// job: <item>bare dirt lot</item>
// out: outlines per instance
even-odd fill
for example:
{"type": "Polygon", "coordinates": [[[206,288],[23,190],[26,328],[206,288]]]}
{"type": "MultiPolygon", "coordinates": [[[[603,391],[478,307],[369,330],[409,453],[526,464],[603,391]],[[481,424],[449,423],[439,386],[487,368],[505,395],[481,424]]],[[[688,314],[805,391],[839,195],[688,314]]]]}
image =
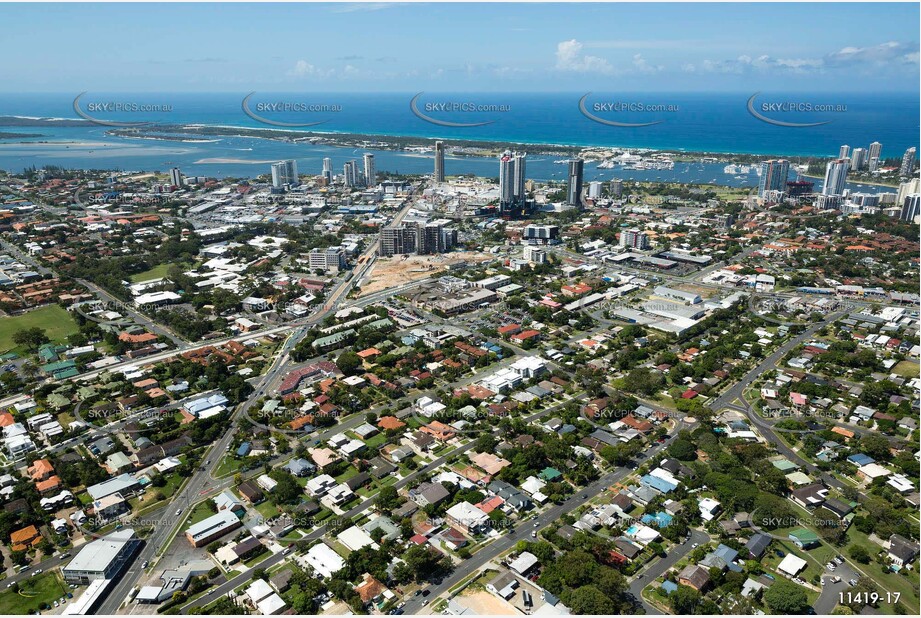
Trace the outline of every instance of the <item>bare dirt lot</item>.
{"type": "Polygon", "coordinates": [[[466,591],[454,599],[456,602],[464,607],[471,609],[475,614],[482,615],[514,615],[520,613],[514,606],[485,590],[481,590],[473,592],[466,591]]]}
{"type": "Polygon", "coordinates": [[[478,263],[488,260],[496,256],[478,252],[454,252],[454,253],[434,255],[408,255],[389,257],[379,257],[361,286],[361,296],[366,295],[393,287],[402,285],[434,276],[452,266],[463,262],[478,263]]]}

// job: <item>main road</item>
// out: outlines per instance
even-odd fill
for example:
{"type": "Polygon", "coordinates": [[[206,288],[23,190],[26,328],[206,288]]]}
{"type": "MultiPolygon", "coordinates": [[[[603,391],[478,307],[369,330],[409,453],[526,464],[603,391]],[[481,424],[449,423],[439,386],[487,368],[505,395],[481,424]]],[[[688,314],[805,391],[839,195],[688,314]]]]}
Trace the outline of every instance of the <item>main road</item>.
{"type": "MultiPolygon", "coordinates": [[[[186,508],[220,489],[213,486],[214,476],[223,454],[232,442],[237,424],[251,406],[265,394],[267,390],[285,370],[290,360],[290,353],[311,327],[335,312],[357,281],[361,280],[373,264],[379,241],[375,239],[363,253],[349,279],[339,283],[325,300],[322,310],[295,325],[285,327],[290,332],[271,364],[248,399],[237,407],[227,431],[206,452],[205,458],[210,462],[196,470],[171,501],[169,506],[147,517],[157,522],[151,535],[128,569],[102,603],[99,612],[107,614],[115,613],[143,573],[143,569],[136,568],[137,562],[151,560],[161,553],[185,518],[183,514],[186,508]]],[[[401,208],[394,220],[402,219],[413,204],[410,200],[401,208]]],[[[226,481],[220,484],[222,488],[227,485],[226,481]]]]}

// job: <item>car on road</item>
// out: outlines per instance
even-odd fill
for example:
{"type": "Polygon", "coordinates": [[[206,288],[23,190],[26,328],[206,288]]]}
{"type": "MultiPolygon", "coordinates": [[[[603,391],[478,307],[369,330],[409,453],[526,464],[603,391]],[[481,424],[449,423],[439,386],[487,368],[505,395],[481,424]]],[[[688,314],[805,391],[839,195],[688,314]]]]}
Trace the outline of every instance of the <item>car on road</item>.
{"type": "Polygon", "coordinates": [[[539,526],[539,522],[534,521],[536,522],[533,523],[533,527],[537,528],[539,526]]]}
{"type": "Polygon", "coordinates": [[[422,590],[421,593],[423,597],[426,597],[430,595],[430,590],[426,589],[424,590],[422,590]]]}
{"type": "Polygon", "coordinates": [[[839,583],[843,580],[842,579],[841,577],[836,575],[836,576],[833,577],[832,580],[834,583],[839,583]]]}
{"type": "Polygon", "coordinates": [[[857,584],[857,580],[855,579],[851,579],[847,582],[848,584],[848,585],[852,587],[856,585],[857,584]]]}
{"type": "Polygon", "coordinates": [[[699,547],[699,543],[693,543],[691,547],[693,549],[697,549],[695,548],[699,547]]]}
{"type": "Polygon", "coordinates": [[[180,508],[176,510],[175,514],[176,516],[180,516],[182,513],[182,508],[180,508]]]}
{"type": "Polygon", "coordinates": [[[531,537],[534,538],[538,537],[537,536],[536,530],[531,532],[531,537]]]}
{"type": "Polygon", "coordinates": [[[6,587],[8,588],[12,587],[12,586],[14,582],[9,582],[6,587]]]}
{"type": "Polygon", "coordinates": [[[429,600],[425,600],[424,602],[423,600],[422,607],[428,606],[427,605],[429,604],[429,600]]]}
{"type": "Polygon", "coordinates": [[[149,561],[147,561],[145,560],[142,565],[142,569],[146,569],[149,565],[149,561]]]}
{"type": "Polygon", "coordinates": [[[283,555],[288,555],[292,552],[293,548],[292,547],[288,547],[283,552],[282,551],[283,555]]]}
{"type": "Polygon", "coordinates": [[[40,574],[43,573],[43,569],[36,569],[32,574],[32,576],[35,576],[40,574]]]}

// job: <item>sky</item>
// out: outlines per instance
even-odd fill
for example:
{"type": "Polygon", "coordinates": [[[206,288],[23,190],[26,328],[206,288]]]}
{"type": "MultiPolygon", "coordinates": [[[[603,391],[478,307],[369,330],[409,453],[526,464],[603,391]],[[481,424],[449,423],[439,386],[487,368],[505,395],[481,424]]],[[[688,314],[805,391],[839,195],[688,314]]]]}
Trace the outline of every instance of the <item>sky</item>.
{"type": "Polygon", "coordinates": [[[281,92],[441,92],[562,91],[750,92],[756,89],[789,92],[919,91],[918,3],[629,4],[451,4],[395,3],[305,4],[1,4],[0,82],[6,92],[227,92],[257,90],[281,92]]]}

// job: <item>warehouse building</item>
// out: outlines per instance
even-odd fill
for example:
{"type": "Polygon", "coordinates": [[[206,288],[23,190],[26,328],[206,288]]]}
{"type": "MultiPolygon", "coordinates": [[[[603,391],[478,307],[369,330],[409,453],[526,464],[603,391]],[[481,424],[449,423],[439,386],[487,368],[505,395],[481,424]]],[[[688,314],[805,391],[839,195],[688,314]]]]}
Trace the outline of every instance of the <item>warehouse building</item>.
{"type": "Polygon", "coordinates": [[[140,547],[140,540],[135,537],[134,529],[124,528],[87,544],[83,548],[68,565],[62,568],[62,573],[66,582],[71,584],[86,585],[97,579],[116,579],[128,564],[135,553],[140,547]]]}
{"type": "Polygon", "coordinates": [[[209,517],[189,527],[186,531],[187,540],[195,547],[201,547],[217,539],[242,526],[240,519],[231,511],[225,510],[209,517]]]}

